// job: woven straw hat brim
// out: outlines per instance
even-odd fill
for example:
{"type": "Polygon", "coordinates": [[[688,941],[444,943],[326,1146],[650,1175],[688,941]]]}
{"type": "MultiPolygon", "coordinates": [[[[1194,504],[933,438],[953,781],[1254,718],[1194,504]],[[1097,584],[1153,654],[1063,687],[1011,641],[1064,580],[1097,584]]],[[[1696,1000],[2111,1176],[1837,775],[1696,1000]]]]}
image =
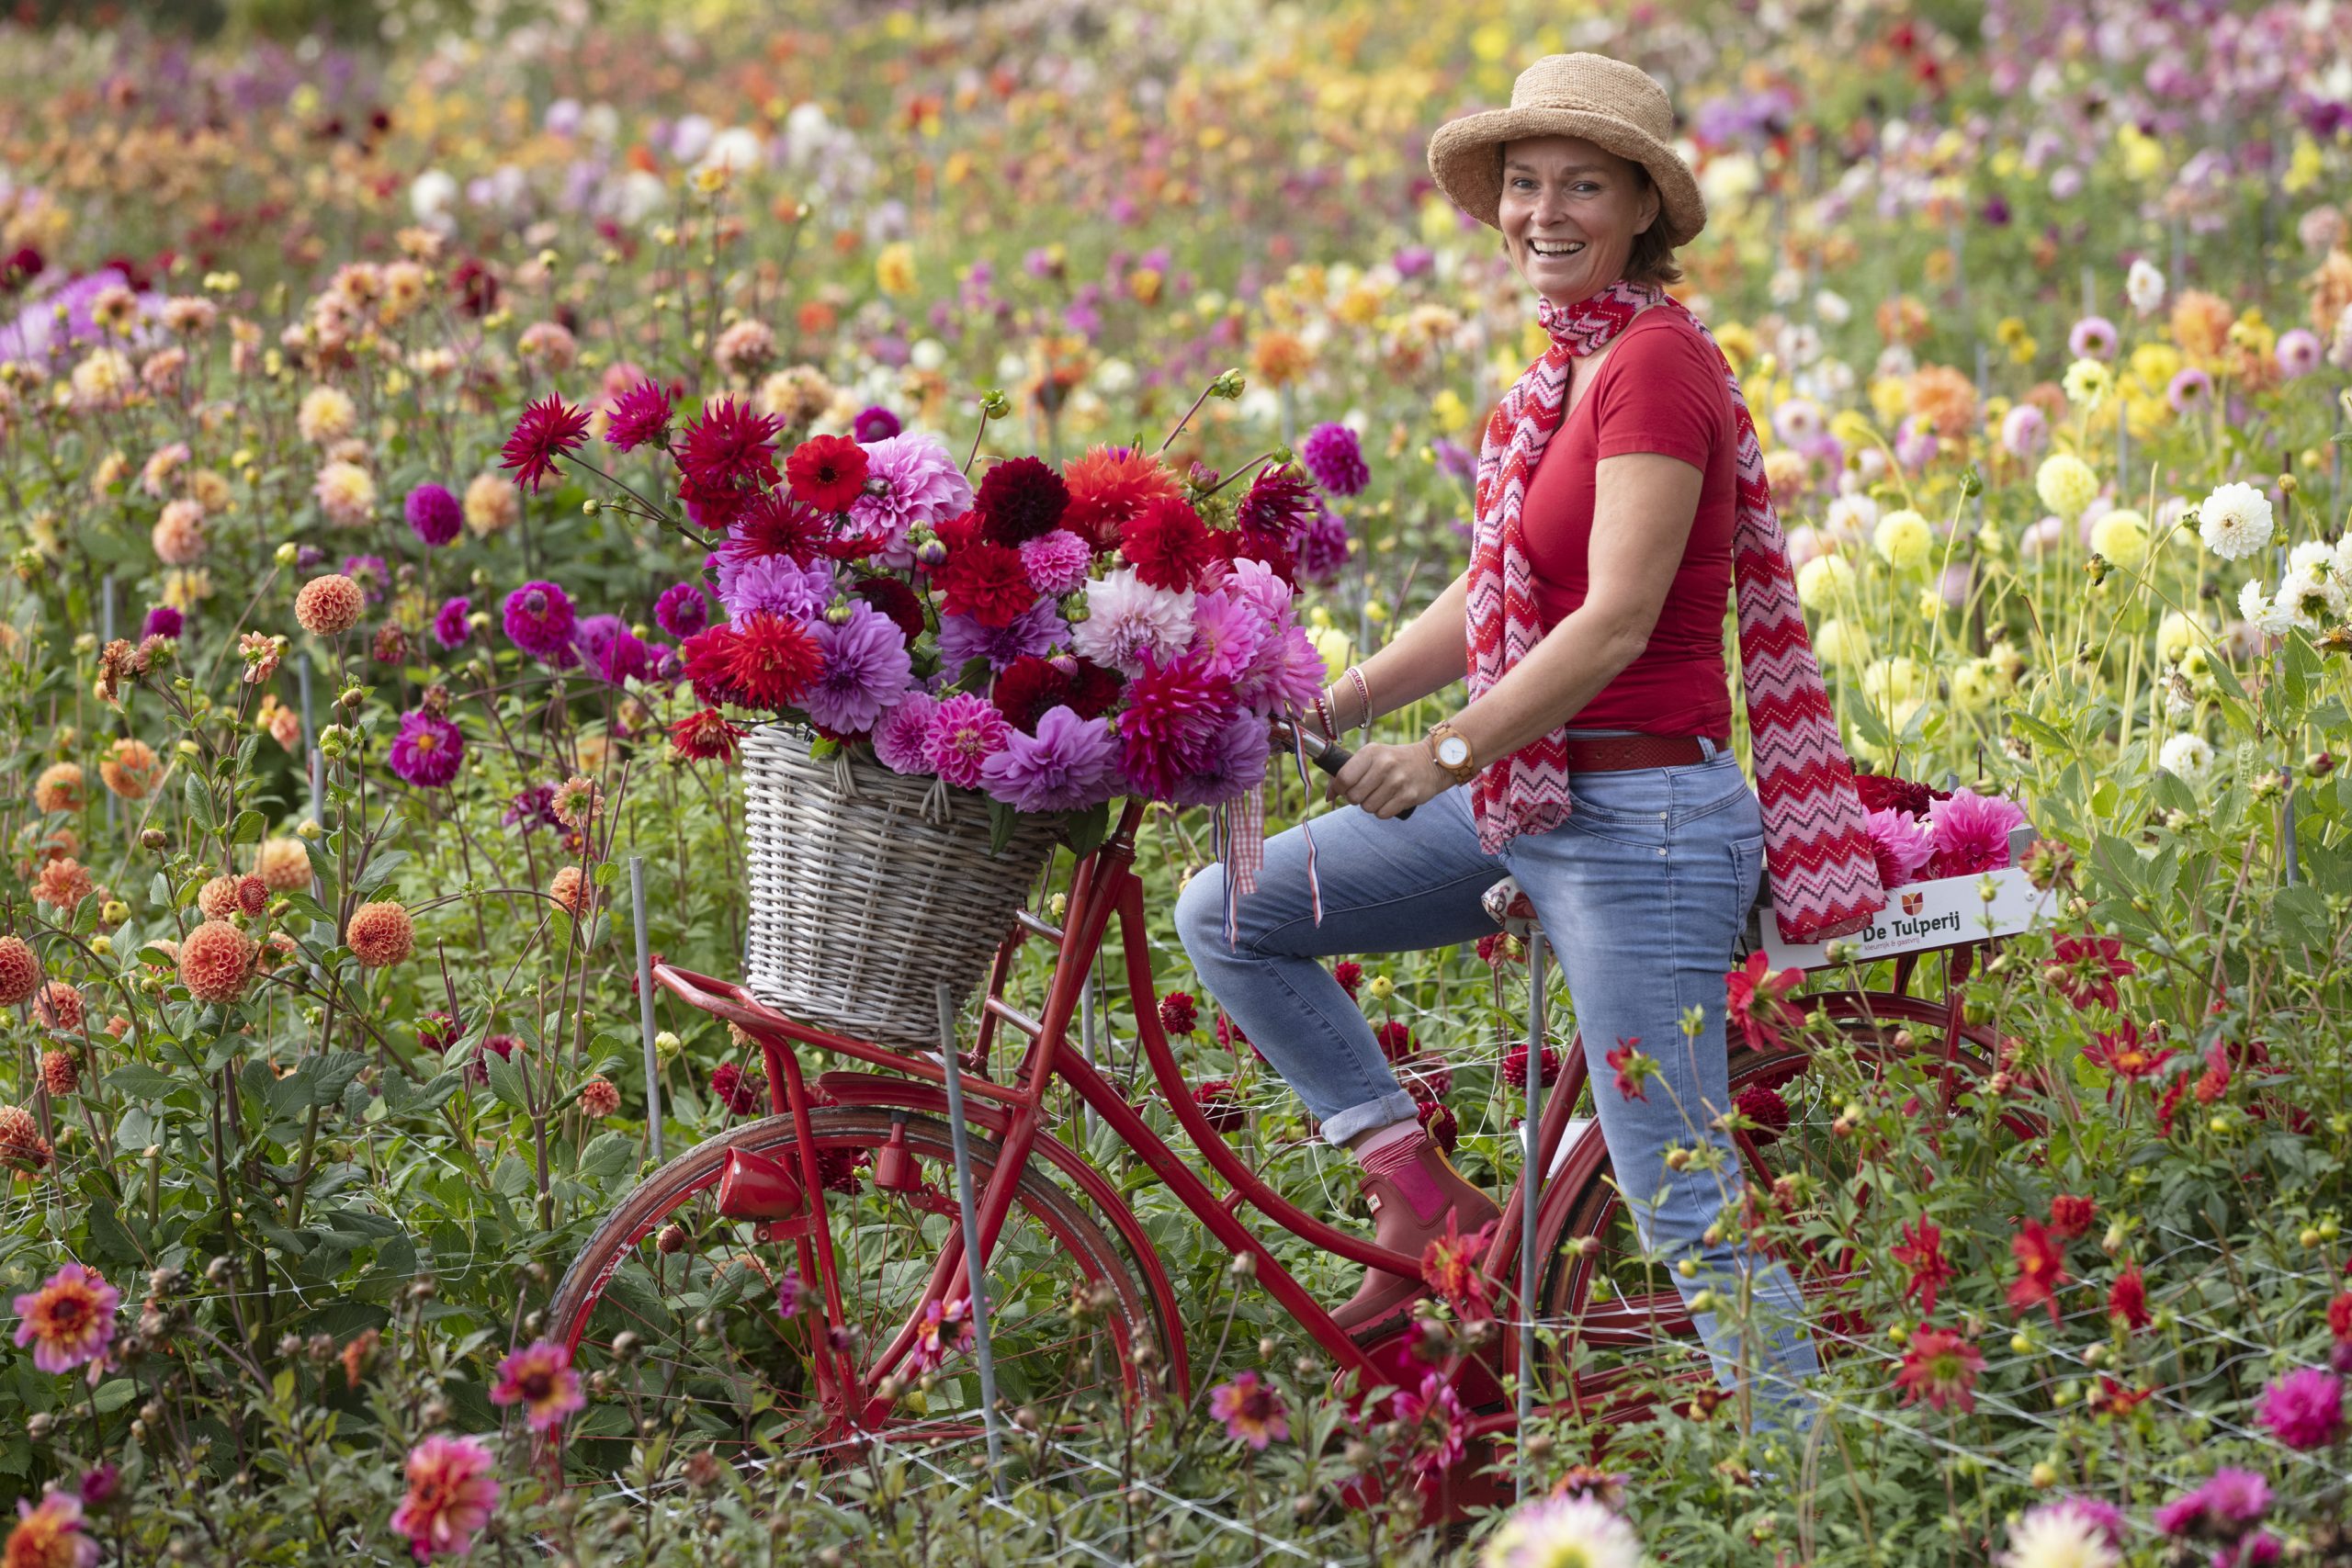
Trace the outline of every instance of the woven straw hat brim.
{"type": "Polygon", "coordinates": [[[1428,164],[1440,188],[1463,210],[1488,226],[1499,229],[1499,197],[1503,187],[1500,148],[1507,141],[1555,134],[1580,138],[1645,166],[1663,199],[1659,219],[1670,245],[1685,244],[1703,229],[1706,220],[1705,201],[1690,165],[1668,146],[1621,118],[1609,113],[1537,105],[1473,114],[1444,123],[1430,140],[1428,164]]]}

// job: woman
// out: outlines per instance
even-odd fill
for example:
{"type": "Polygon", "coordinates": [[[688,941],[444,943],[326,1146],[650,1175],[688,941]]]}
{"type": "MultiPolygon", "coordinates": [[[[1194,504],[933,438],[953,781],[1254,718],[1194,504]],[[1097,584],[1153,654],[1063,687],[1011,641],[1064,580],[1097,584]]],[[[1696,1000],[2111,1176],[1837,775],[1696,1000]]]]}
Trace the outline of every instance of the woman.
{"type": "MultiPolygon", "coordinates": [[[[1788,1271],[1705,1235],[1739,1184],[1726,1133],[1725,971],[1770,856],[1774,901],[1785,937],[1810,942],[1858,929],[1883,904],[1847,760],[1806,639],[1751,420],[1714,340],[1661,286],[1680,279],[1671,254],[1704,226],[1704,204],[1690,169],[1668,146],[1673,114],[1663,89],[1634,66],[1582,53],[1541,59],[1517,80],[1510,107],[1447,123],[1429,146],[1431,173],[1455,204],[1498,231],[1554,342],[1496,410],[1480,457],[1472,565],[1424,613],[1324,693],[1316,718],[1328,732],[1369,722],[1466,679],[1469,700],[1419,741],[1364,744],[1330,785],[1349,806],[1313,823],[1317,920],[1300,828],[1275,837],[1229,943],[1222,867],[1193,879],[1179,906],[1178,929],[1207,987],[1361,1167],[1379,1243],[1413,1257],[1451,1224],[1469,1234],[1498,1213],[1427,1138],[1363,1017],[1319,960],[1337,953],[1463,943],[1494,929],[1480,896],[1509,874],[1530,897],[1562,962],[1617,1179],[1649,1246],[1698,1266],[1679,1288],[1734,1290],[1749,1269],[1761,1344],[1697,1313],[1718,1377],[1808,1375],[1818,1364],[1788,1271]],[[1747,704],[1764,799],[1749,789],[1729,748],[1731,706],[1721,618],[1736,579],[1747,704]],[[1728,1161],[1667,1159],[1707,1144],[1728,1161]]],[[[1373,1269],[1337,1318],[1351,1331],[1378,1324],[1422,1292],[1422,1281],[1373,1269]]]]}

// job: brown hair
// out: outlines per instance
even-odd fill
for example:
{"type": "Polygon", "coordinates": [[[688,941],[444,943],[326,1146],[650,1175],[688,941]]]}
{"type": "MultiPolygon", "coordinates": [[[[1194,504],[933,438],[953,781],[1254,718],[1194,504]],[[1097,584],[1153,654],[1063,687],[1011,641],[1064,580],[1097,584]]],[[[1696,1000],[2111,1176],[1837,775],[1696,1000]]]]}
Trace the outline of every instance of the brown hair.
{"type": "MultiPolygon", "coordinates": [[[[1648,228],[1634,237],[1623,276],[1628,281],[1668,286],[1681,282],[1685,276],[1674,255],[1674,246],[1666,240],[1667,216],[1662,200],[1659,210],[1648,228]]],[[[1635,163],[1645,189],[1656,186],[1645,166],[1635,163]]]]}

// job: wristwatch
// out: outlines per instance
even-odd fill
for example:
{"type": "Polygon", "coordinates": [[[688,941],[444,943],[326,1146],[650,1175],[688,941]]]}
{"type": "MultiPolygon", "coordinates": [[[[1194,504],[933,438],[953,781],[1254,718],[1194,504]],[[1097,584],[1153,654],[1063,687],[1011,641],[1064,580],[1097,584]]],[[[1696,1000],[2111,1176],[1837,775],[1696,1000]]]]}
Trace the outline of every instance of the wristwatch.
{"type": "Polygon", "coordinates": [[[1468,784],[1476,778],[1480,769],[1474,758],[1468,741],[1453,728],[1451,722],[1441,722],[1430,728],[1426,739],[1431,759],[1461,784],[1468,784]]]}

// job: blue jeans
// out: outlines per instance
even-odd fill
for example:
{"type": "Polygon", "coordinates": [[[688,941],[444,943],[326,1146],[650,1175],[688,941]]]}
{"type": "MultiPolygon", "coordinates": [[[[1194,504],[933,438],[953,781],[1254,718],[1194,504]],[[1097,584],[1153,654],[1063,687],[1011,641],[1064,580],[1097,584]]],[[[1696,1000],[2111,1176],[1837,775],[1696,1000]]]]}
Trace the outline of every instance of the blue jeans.
{"type": "Polygon", "coordinates": [[[1466,789],[1455,787],[1419,807],[1409,819],[1379,819],[1351,805],[1312,823],[1324,917],[1316,923],[1306,871],[1306,836],[1296,826],[1269,840],[1257,890],[1239,899],[1237,942],[1226,942],[1224,868],[1213,865],[1190,882],[1177,906],[1177,931],[1205,987],[1304,1100],[1332,1144],[1414,1115],[1414,1103],[1390,1069],[1367,1020],[1321,961],[1333,955],[1456,945],[1497,931],[1480,895],[1509,873],[1531,897],[1561,965],[1591,1072],[1600,1128],[1643,1244],[1670,1265],[1691,1258],[1694,1278],[1668,1269],[1686,1301],[1706,1287],[1731,1295],[1745,1271],[1752,1293],[1750,1347],[1712,1311],[1693,1314],[1719,1381],[1731,1387],[1745,1366],[1766,1401],[1784,1403],[1788,1383],[1819,1370],[1800,1293],[1785,1266],[1702,1235],[1743,1190],[1740,1159],[1728,1135],[1710,1125],[1728,1107],[1725,972],[1764,873],[1761,807],[1731,753],[1702,742],[1707,760],[1687,765],[1573,773],[1570,818],[1549,832],[1517,836],[1496,856],[1481,849],[1466,789]],[[1659,1064],[1641,1100],[1619,1094],[1605,1055],[1626,1039],[1659,1064]],[[1668,1150],[1707,1144],[1722,1154],[1716,1168],[1668,1169],[1668,1150]],[[1702,1026],[1686,1037],[1683,1018],[1695,1009],[1702,1026]]]}

